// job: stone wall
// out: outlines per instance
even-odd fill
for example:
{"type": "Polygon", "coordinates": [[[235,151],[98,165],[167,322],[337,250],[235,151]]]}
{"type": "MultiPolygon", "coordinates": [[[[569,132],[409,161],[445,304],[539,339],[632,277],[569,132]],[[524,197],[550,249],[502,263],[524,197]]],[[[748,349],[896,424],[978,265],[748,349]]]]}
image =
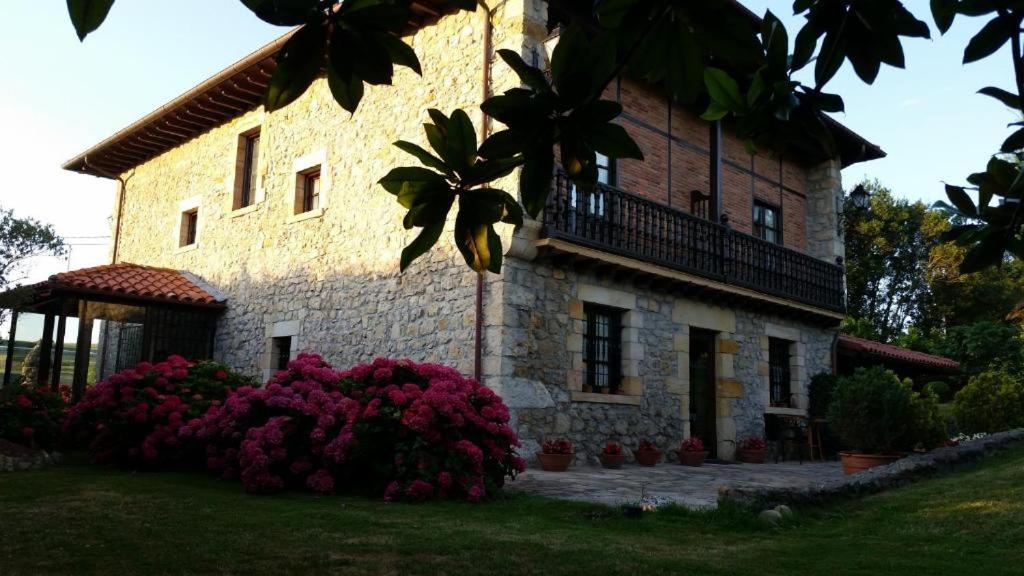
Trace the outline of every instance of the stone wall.
{"type": "MultiPolygon", "coordinates": [[[[465,108],[479,125],[483,23],[480,12],[443,18],[439,24],[422,30],[409,40],[422,62],[423,77],[397,67],[394,86],[369,87],[356,115],[349,115],[335,103],[323,78],[296,102],[275,113],[253,110],[149,161],[128,174],[118,260],[188,270],[226,294],[228,307],[219,323],[214,355],[240,371],[259,376],[267,370],[269,339],[275,335],[291,335],[293,351],[321,351],[331,363],[343,366],[385,355],[450,364],[469,374],[473,368],[475,275],[466,266],[446,233],[435,250],[400,275],[398,268],[400,251],[418,232],[401,229],[402,207],[375,182],[393,167],[418,163],[390,144],[399,138],[426,145],[422,128],[427,108],[435,107],[449,113],[456,107],[465,108]],[[255,205],[233,210],[239,136],[258,128],[261,137],[255,205]],[[296,174],[319,165],[321,172],[321,210],[295,215],[296,174]],[[192,247],[179,248],[181,211],[194,207],[199,209],[197,243],[192,247]]],[[[511,0],[494,15],[494,48],[522,48],[524,0],[511,0]]],[[[509,84],[510,71],[497,59],[492,77],[496,86],[509,84]]]]}
{"type": "Polygon", "coordinates": [[[587,270],[507,258],[501,297],[487,309],[486,382],[503,396],[515,414],[525,454],[530,455],[545,440],[566,437],[575,444],[579,460],[593,460],[607,440],[635,447],[641,439],[651,439],[664,449],[673,448],[689,434],[689,337],[691,327],[716,331],[716,425],[719,457],[732,458],[737,440],[750,435],[764,435],[764,417],[768,404],[767,337],[787,337],[793,341],[792,389],[798,401],[797,410],[806,406],[806,393],[810,375],[831,369],[831,344],[836,331],[743,309],[718,307],[709,302],[687,299],[587,270]],[[583,303],[588,302],[610,305],[623,310],[623,361],[625,377],[619,395],[595,394],[583,392],[583,303]]]}

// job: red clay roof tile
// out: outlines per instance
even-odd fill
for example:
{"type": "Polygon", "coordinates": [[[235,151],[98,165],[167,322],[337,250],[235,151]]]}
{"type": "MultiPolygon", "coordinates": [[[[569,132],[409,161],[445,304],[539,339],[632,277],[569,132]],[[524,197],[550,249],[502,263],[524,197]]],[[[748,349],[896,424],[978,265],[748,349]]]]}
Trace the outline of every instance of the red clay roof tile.
{"type": "Polygon", "coordinates": [[[56,274],[50,277],[47,283],[51,289],[72,291],[81,290],[126,296],[130,296],[186,304],[217,305],[221,303],[217,298],[191,280],[183,273],[177,270],[123,263],[87,268],[56,274]]]}
{"type": "Polygon", "coordinates": [[[940,356],[925,353],[893,345],[853,336],[842,334],[839,338],[838,344],[840,348],[876,357],[900,361],[922,366],[954,371],[959,369],[959,363],[954,360],[940,356]]]}

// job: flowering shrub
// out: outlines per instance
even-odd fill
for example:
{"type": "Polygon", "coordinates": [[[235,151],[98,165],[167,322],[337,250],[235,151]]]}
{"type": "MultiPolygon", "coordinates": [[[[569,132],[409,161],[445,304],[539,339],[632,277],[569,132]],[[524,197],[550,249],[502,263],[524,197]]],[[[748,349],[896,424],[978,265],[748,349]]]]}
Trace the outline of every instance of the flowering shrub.
{"type": "Polygon", "coordinates": [[[573,445],[567,440],[553,440],[544,442],[542,446],[542,453],[547,454],[573,454],[573,445]]]}
{"type": "Polygon", "coordinates": [[[179,356],[172,356],[165,361],[154,364],[145,362],[119,372],[87,389],[84,399],[70,408],[63,427],[72,443],[87,447],[95,461],[150,468],[185,457],[193,446],[180,441],[178,432],[184,423],[224,400],[229,391],[245,383],[245,379],[220,364],[212,362],[191,363],[179,356]]]}
{"type": "MultiPolygon", "coordinates": [[[[751,436],[742,440],[739,444],[739,449],[751,451],[760,451],[765,450],[766,445],[763,437],[759,436],[751,436]]],[[[703,446],[699,451],[703,451],[703,446]]]]}
{"type": "Polygon", "coordinates": [[[637,451],[644,452],[657,452],[658,450],[657,446],[650,440],[645,439],[640,441],[637,451]]]}
{"type": "Polygon", "coordinates": [[[990,436],[986,433],[983,432],[979,433],[970,434],[960,433],[944,442],[944,446],[948,447],[961,445],[961,443],[979,440],[990,436]]]}
{"type": "Polygon", "coordinates": [[[493,391],[447,367],[403,361],[378,359],[371,363],[354,367],[342,374],[342,391],[360,403],[361,409],[354,427],[355,443],[352,454],[353,474],[362,485],[372,489],[383,486],[386,500],[421,500],[436,496],[479,501],[501,488],[506,478],[524,470],[526,463],[514,452],[519,440],[508,424],[510,415],[502,400],[493,391]]]}
{"type": "Polygon", "coordinates": [[[230,395],[223,404],[211,407],[203,417],[192,420],[179,431],[183,438],[194,438],[206,445],[207,467],[220,472],[224,478],[240,478],[247,491],[264,493],[279,491],[287,487],[308,488],[321,494],[333,490],[354,439],[352,427],[360,411],[360,403],[341,394],[338,385],[342,376],[317,355],[302,353],[283,371],[279,371],[264,388],[242,387],[230,395]]]}
{"type": "Polygon", "coordinates": [[[620,444],[612,442],[608,442],[602,450],[602,454],[615,456],[623,454],[623,450],[620,444]]]}
{"type": "Polygon", "coordinates": [[[239,477],[248,492],[273,492],[288,488],[307,488],[324,494],[342,485],[383,493],[386,499],[418,501],[434,497],[464,498],[476,502],[502,487],[505,477],[523,470],[526,464],[514,453],[518,438],[508,425],[509,412],[498,396],[488,389],[447,367],[379,359],[344,372],[335,371],[317,355],[302,353],[263,388],[241,387],[221,406],[212,407],[202,418],[191,420],[180,434],[207,443],[207,466],[227,477],[239,477]]]}
{"type": "Polygon", "coordinates": [[[687,452],[701,452],[705,451],[705,446],[703,442],[699,437],[694,436],[683,440],[680,446],[680,451],[687,452]]]}
{"type": "Polygon", "coordinates": [[[64,404],[59,394],[54,394],[49,387],[35,387],[17,384],[0,396],[0,438],[29,447],[36,447],[48,450],[56,446],[59,437],[60,425],[64,404]]]}

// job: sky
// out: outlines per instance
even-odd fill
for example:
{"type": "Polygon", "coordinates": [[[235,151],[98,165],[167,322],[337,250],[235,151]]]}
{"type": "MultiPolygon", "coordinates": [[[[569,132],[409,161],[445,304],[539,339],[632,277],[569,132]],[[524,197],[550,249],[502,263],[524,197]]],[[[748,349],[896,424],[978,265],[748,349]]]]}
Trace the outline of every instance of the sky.
{"type": "MultiPolygon", "coordinates": [[[[4,0],[0,3],[0,52],[6,56],[0,94],[0,205],[53,224],[72,246],[70,259],[43,258],[33,262],[24,282],[38,281],[58,271],[106,263],[115,185],[109,181],[62,171],[61,163],[127,125],[279,35],[283,30],[259,21],[236,0],[177,0],[172,3],[149,0],[118,0],[104,26],[80,44],[67,17],[64,1],[4,0]]],[[[827,89],[844,95],[847,111],[836,118],[887,151],[886,159],[849,167],[843,175],[848,188],[864,177],[878,179],[898,196],[930,203],[943,197],[941,181],[962,182],[968,174],[983,168],[988,158],[1009,132],[1004,126],[1015,118],[997,101],[974,93],[990,83],[1008,88],[1012,77],[1007,49],[980,63],[960,65],[963,46],[982,23],[961,18],[946,37],[906,41],[907,70],[884,68],[873,86],[864,85],[846,64],[827,89]]],[[[761,15],[769,6],[786,23],[792,38],[801,23],[791,15],[789,0],[745,0],[746,5],[761,15]]],[[[906,0],[906,4],[921,18],[931,23],[926,0],[906,0]]]]}

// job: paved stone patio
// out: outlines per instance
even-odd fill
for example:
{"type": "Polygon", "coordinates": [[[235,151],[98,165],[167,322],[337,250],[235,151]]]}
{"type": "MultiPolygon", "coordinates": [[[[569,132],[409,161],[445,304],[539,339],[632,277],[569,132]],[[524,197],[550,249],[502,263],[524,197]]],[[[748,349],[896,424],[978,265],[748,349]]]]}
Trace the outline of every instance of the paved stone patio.
{"type": "Polygon", "coordinates": [[[700,467],[690,467],[664,461],[653,468],[626,463],[621,470],[604,469],[598,466],[575,466],[566,472],[547,472],[532,467],[510,484],[510,489],[561,499],[613,505],[639,501],[642,493],[646,501],[660,504],[669,502],[693,508],[713,508],[717,506],[718,489],[722,486],[741,487],[806,487],[843,477],[840,462],[788,462],[757,464],[720,464],[706,463],[700,467]]]}

